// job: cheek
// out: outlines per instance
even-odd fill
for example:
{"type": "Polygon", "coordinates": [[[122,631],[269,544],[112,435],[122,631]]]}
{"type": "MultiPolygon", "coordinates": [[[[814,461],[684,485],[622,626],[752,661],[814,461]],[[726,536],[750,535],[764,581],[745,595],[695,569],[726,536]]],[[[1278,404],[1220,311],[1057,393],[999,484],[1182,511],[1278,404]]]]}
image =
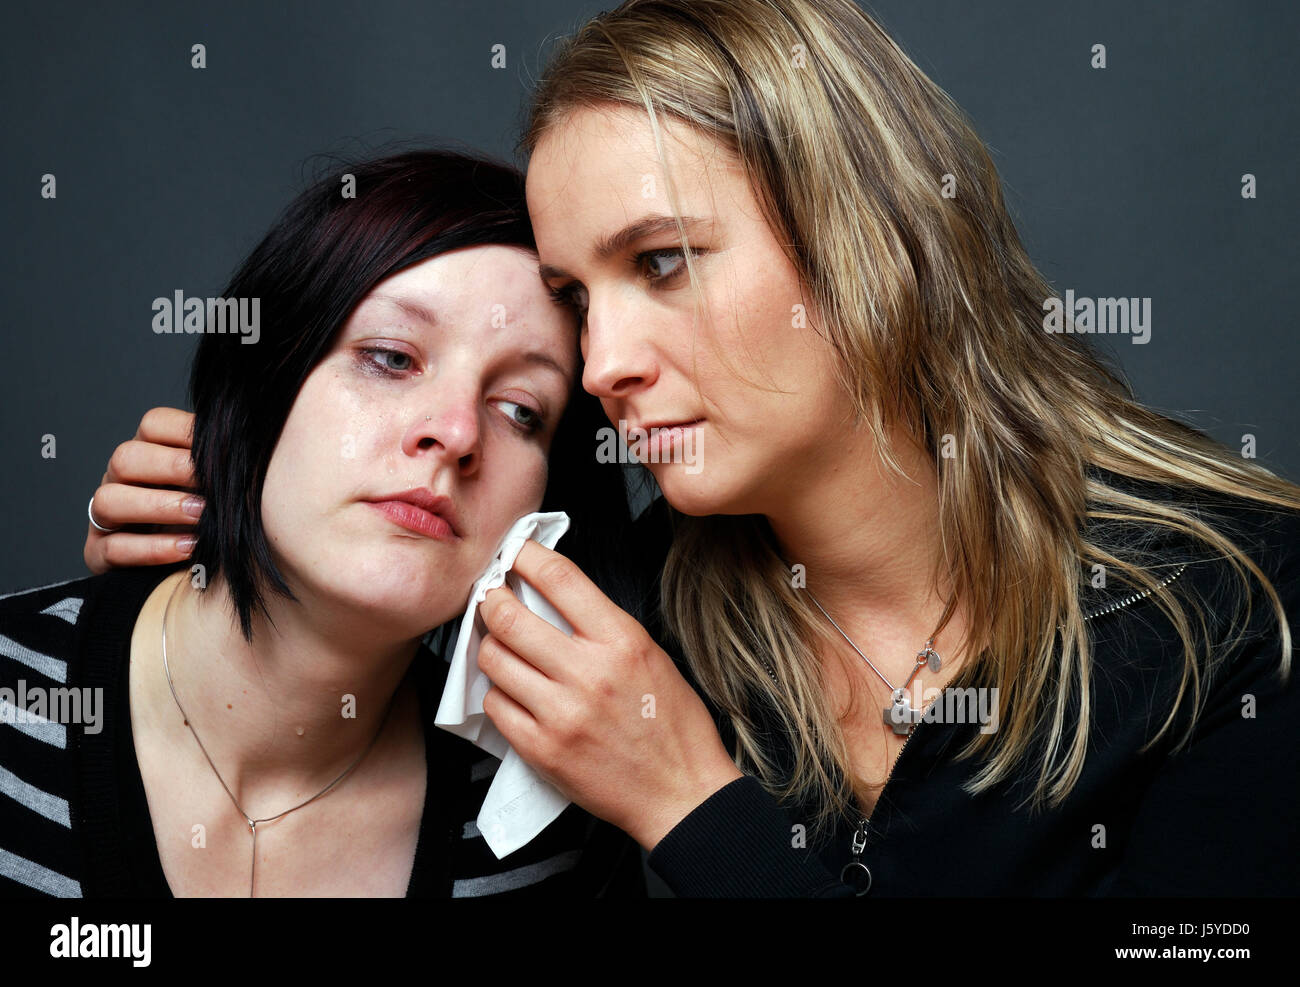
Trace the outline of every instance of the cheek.
{"type": "Polygon", "coordinates": [[[710,296],[709,304],[714,316],[712,333],[701,333],[697,349],[698,380],[707,400],[717,405],[727,422],[747,430],[780,431],[782,423],[800,427],[819,416],[834,375],[833,350],[819,334],[820,314],[785,258],[778,254],[761,253],[737,262],[734,274],[710,296]]]}
{"type": "Polygon", "coordinates": [[[263,520],[269,539],[292,529],[297,518],[304,518],[310,514],[309,508],[336,486],[349,461],[355,461],[361,452],[362,418],[365,414],[332,368],[321,364],[305,380],[286,419],[269,463],[262,498],[263,520]]]}
{"type": "Polygon", "coordinates": [[[530,449],[525,452],[517,452],[510,456],[507,466],[492,482],[489,488],[491,492],[489,512],[494,520],[492,526],[502,537],[516,519],[539,510],[545,492],[547,480],[547,460],[540,450],[534,451],[530,449]]]}
{"type": "Polygon", "coordinates": [[[530,513],[538,510],[546,490],[548,475],[547,458],[543,455],[538,455],[535,462],[530,465],[518,479],[519,496],[516,505],[519,514],[530,513]]]}

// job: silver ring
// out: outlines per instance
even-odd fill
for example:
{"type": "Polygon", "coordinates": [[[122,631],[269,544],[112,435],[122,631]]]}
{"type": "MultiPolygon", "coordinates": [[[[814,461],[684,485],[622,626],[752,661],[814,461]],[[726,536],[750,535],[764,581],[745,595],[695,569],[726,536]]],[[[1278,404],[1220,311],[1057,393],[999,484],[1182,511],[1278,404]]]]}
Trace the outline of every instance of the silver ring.
{"type": "Polygon", "coordinates": [[[111,533],[120,529],[114,528],[106,527],[99,524],[94,517],[93,512],[93,500],[94,494],[89,501],[87,511],[90,524],[97,530],[103,533],[111,533]]]}

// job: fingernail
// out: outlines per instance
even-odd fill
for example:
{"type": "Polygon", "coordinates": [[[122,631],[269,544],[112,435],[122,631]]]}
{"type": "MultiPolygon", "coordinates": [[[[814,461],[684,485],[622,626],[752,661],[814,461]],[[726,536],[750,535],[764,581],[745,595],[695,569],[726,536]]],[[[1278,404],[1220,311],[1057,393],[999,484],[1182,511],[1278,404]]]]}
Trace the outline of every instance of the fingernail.
{"type": "Polygon", "coordinates": [[[181,506],[185,514],[196,518],[201,515],[204,507],[204,501],[202,497],[195,495],[190,495],[184,499],[181,506]]]}
{"type": "Polygon", "coordinates": [[[196,543],[197,538],[191,535],[187,535],[178,538],[175,543],[177,550],[188,553],[192,550],[196,543]]]}

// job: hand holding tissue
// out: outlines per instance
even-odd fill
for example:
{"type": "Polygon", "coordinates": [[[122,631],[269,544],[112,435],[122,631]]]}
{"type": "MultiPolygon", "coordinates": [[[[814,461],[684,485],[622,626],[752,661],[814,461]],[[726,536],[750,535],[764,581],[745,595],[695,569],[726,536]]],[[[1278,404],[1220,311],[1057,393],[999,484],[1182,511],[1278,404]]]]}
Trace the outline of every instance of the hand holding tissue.
{"type": "Polygon", "coordinates": [[[492,682],[478,669],[477,656],[486,632],[477,611],[488,591],[506,584],[524,606],[568,635],[574,630],[540,593],[511,571],[522,546],[531,539],[552,550],[569,527],[569,517],[563,512],[529,514],[517,520],[503,539],[495,557],[474,585],[460,626],[435,724],[468,740],[502,760],[477,819],[478,830],[499,859],[527,844],[560,815],[570,801],[522,760],[483,712],[483,699],[492,682]]]}

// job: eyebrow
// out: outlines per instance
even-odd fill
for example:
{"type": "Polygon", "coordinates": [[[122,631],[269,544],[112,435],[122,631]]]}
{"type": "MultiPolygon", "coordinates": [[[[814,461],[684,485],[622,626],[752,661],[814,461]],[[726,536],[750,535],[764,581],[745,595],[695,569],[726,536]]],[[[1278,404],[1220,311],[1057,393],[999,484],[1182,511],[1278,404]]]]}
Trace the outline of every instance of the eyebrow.
{"type": "MultiPolygon", "coordinates": [[[[678,230],[675,218],[670,215],[648,215],[631,223],[622,229],[598,241],[594,254],[598,260],[605,261],[639,240],[659,233],[678,230]]],[[[573,277],[567,271],[549,264],[539,264],[539,273],[543,280],[560,277],[573,277]]],[[[688,230],[707,221],[703,217],[684,216],[681,219],[683,227],[688,230]]]]}
{"type": "Polygon", "coordinates": [[[375,294],[374,298],[399,308],[408,315],[413,318],[429,325],[434,325],[438,324],[437,316],[433,311],[414,299],[398,295],[382,294],[375,294]]]}
{"type": "MultiPolygon", "coordinates": [[[[417,300],[399,295],[377,294],[373,298],[397,307],[412,317],[429,325],[437,325],[438,321],[436,314],[417,300]]],[[[551,356],[541,351],[529,350],[519,355],[519,360],[524,363],[552,369],[568,383],[573,375],[551,356]]]]}
{"type": "Polygon", "coordinates": [[[552,357],[540,351],[528,351],[520,355],[521,361],[528,364],[536,365],[552,369],[562,377],[568,384],[572,379],[572,374],[563,367],[552,357]]]}

